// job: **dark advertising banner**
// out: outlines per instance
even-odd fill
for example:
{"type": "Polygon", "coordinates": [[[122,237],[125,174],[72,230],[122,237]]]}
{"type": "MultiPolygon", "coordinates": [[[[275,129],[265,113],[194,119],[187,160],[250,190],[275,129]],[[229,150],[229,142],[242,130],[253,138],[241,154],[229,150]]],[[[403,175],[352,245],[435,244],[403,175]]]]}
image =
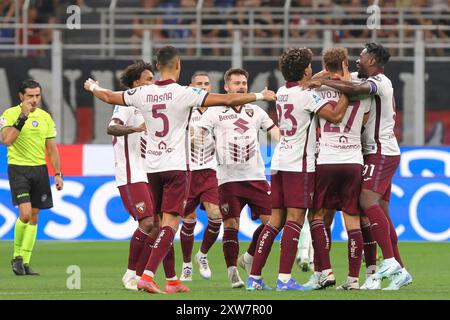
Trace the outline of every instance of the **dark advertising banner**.
{"type": "MultiPolygon", "coordinates": [[[[65,130],[61,143],[108,143],[108,138],[105,133],[105,129],[112,110],[108,109],[100,102],[93,99],[92,95],[82,89],[83,81],[89,77],[95,78],[106,88],[122,89],[118,81],[121,72],[131,61],[103,59],[87,60],[65,59],[63,63],[63,109],[64,115],[62,119],[65,130]]],[[[443,62],[426,62],[426,86],[425,90],[426,124],[426,140],[429,144],[438,145],[450,145],[450,96],[447,92],[448,81],[447,76],[450,72],[450,64],[443,62]]],[[[2,110],[18,102],[17,91],[20,82],[27,77],[36,78],[43,86],[44,107],[50,103],[52,90],[51,65],[50,58],[1,58],[0,63],[0,109],[2,110]]],[[[408,126],[402,123],[402,112],[406,105],[414,103],[414,85],[413,62],[401,62],[391,61],[387,66],[385,72],[392,81],[395,91],[396,106],[398,110],[396,135],[402,142],[402,132],[408,126]]],[[[277,67],[277,61],[249,61],[244,63],[244,68],[250,72],[249,91],[259,91],[266,86],[274,90],[283,85],[284,81],[282,76],[277,67]]],[[[230,63],[225,61],[199,61],[182,61],[182,67],[180,83],[185,85],[189,84],[191,75],[200,71],[207,72],[210,76],[214,92],[223,92],[223,74],[230,67],[230,63]]],[[[262,107],[266,108],[271,116],[275,116],[275,106],[261,103],[262,107]]],[[[321,63],[316,60],[313,64],[313,72],[321,70],[321,63]]],[[[350,62],[351,70],[355,70],[355,61],[350,62]]]]}

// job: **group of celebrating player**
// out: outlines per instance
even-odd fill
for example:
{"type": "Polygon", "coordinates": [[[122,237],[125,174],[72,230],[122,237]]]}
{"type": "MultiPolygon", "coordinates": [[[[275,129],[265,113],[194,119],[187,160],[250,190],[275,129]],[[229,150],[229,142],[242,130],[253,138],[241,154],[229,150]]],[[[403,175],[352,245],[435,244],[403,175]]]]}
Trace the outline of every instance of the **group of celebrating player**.
{"type": "Polygon", "coordinates": [[[226,94],[212,94],[208,75],[203,73],[193,75],[190,87],[177,84],[181,69],[179,53],[173,46],[165,46],[157,52],[157,68],[160,72],[160,80],[154,81],[152,67],[140,60],[132,64],[122,74],[121,81],[129,90],[116,92],[103,88],[94,80],[88,79],[83,86],[104,102],[116,105],[108,131],[113,137],[117,185],[126,209],[140,223],[131,239],[127,271],[122,280],[126,288],[156,293],[188,292],[189,288],[181,282],[192,280],[192,254],[197,205],[201,204],[208,214],[208,223],[200,249],[194,257],[203,278],[212,278],[206,255],[216,240],[223,221],[223,251],[232,288],[246,287],[248,291],[272,289],[263,281],[262,271],[276,236],[282,229],[279,273],[276,290],[314,290],[336,285],[330,262],[331,234],[330,227],[336,210],[342,211],[348,235],[349,272],[347,280],[336,289],[359,289],[359,273],[364,249],[367,278],[361,289],[380,289],[382,279],[389,277],[392,281],[385,289],[394,290],[411,283],[412,279],[401,261],[397,245],[397,237],[388,212],[391,181],[400,159],[400,152],[393,130],[395,122],[395,109],[392,84],[382,72],[390,54],[379,44],[371,43],[366,45],[360,56],[357,73],[349,74],[347,52],[344,48],[328,48],[323,55],[324,70],[313,76],[311,67],[312,53],[308,48],[287,49],[280,58],[279,67],[287,83],[275,93],[266,89],[258,93],[247,93],[249,75],[244,69],[229,69],[224,76],[226,94]],[[314,248],[314,273],[306,284],[300,285],[291,277],[298,241],[307,211],[314,248]],[[261,221],[245,254],[239,257],[238,230],[241,211],[246,204],[250,207],[252,219],[261,221]],[[272,158],[270,187],[266,179],[258,138],[260,128],[278,142],[272,158]],[[173,242],[182,217],[183,223],[180,234],[184,263],[180,280],[176,276],[173,242]],[[263,109],[250,103],[257,100],[277,101],[278,128],[263,109]],[[166,277],[165,291],[161,290],[153,278],[162,261],[166,277]],[[378,271],[376,265],[376,244],[380,245],[384,259],[378,271]],[[249,276],[246,285],[239,275],[237,264],[246,269],[249,276]]]}

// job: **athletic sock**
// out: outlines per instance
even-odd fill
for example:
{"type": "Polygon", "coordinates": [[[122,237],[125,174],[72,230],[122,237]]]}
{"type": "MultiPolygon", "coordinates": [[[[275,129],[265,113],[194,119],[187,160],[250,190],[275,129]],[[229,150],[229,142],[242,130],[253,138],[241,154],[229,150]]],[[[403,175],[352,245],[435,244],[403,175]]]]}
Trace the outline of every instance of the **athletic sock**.
{"type": "Polygon", "coordinates": [[[28,225],[28,223],[23,223],[19,217],[16,221],[14,231],[14,249],[13,258],[17,257],[18,256],[22,256],[22,248],[25,231],[28,225]]]}
{"type": "Polygon", "coordinates": [[[204,233],[203,239],[201,245],[200,252],[203,254],[207,254],[212,246],[215,242],[217,240],[222,222],[222,219],[212,219],[208,218],[208,224],[206,229],[204,233]]]}
{"type": "Polygon", "coordinates": [[[281,250],[280,255],[279,274],[291,274],[293,264],[295,260],[296,250],[297,252],[298,241],[302,227],[302,226],[294,221],[287,221],[284,227],[283,232],[280,243],[281,250]]]}
{"type": "Polygon", "coordinates": [[[194,241],[194,231],[197,221],[196,219],[192,220],[183,220],[182,228],[181,229],[180,234],[180,238],[183,257],[183,262],[187,263],[192,261],[191,260],[192,253],[194,241]]]}
{"type": "Polygon", "coordinates": [[[255,254],[253,260],[251,271],[251,276],[260,276],[271,250],[274,240],[279,232],[279,230],[269,224],[266,224],[259,237],[257,243],[258,243],[257,250],[255,250],[255,254]]]}
{"type": "Polygon", "coordinates": [[[234,266],[237,266],[237,260],[239,252],[238,231],[238,230],[230,228],[225,228],[224,231],[223,238],[222,243],[223,241],[223,250],[227,268],[234,266]]]}
{"type": "Polygon", "coordinates": [[[153,248],[148,261],[144,272],[149,271],[155,274],[157,269],[163,260],[167,255],[172,246],[175,235],[175,231],[169,226],[164,226],[161,230],[157,238],[154,243],[153,248]]]}
{"type": "Polygon", "coordinates": [[[377,243],[381,248],[384,259],[388,259],[394,257],[393,249],[391,241],[390,232],[390,228],[388,219],[387,219],[383,210],[379,205],[373,205],[365,210],[365,213],[369,220],[372,226],[372,232],[375,239],[377,243]]]}
{"type": "Polygon", "coordinates": [[[141,230],[142,229],[137,228],[133,234],[130,241],[129,253],[128,262],[128,269],[131,270],[136,270],[136,266],[142,251],[145,245],[145,241],[148,235],[141,230]]]}
{"type": "Polygon", "coordinates": [[[348,276],[358,278],[360,270],[362,259],[363,241],[362,234],[360,229],[347,230],[348,238],[348,257],[349,271],[348,276]]]}
{"type": "Polygon", "coordinates": [[[253,257],[255,253],[256,247],[258,243],[258,240],[259,236],[264,228],[265,225],[261,223],[255,230],[253,234],[252,239],[248,248],[247,251],[248,254],[253,257]]]}
{"type": "Polygon", "coordinates": [[[34,225],[28,224],[25,230],[23,237],[22,249],[23,263],[25,264],[29,264],[36,239],[37,231],[37,225],[34,225]]]}

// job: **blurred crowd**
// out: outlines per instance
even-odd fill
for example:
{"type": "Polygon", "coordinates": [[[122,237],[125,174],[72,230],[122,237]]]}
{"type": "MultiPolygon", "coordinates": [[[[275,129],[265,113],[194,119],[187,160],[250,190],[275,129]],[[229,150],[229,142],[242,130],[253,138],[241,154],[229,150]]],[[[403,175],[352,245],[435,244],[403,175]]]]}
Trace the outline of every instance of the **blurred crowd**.
{"type": "MultiPolygon", "coordinates": [[[[252,34],[255,43],[264,44],[273,44],[282,41],[284,16],[282,10],[268,10],[267,7],[283,8],[285,0],[204,0],[202,14],[202,42],[211,42],[211,47],[206,54],[220,55],[229,53],[214,44],[232,41],[232,30],[239,26],[247,26],[250,21],[249,9],[254,10],[253,22],[257,27],[252,34]],[[218,25],[225,26],[220,28],[213,28],[218,25]]],[[[333,31],[333,42],[338,43],[344,41],[362,42],[370,38],[371,32],[366,26],[368,15],[366,11],[367,7],[373,4],[374,0],[292,0],[289,27],[289,35],[291,39],[305,39],[320,42],[323,37],[322,30],[306,30],[305,26],[330,24],[339,26],[348,25],[358,25],[365,26],[358,30],[341,30],[337,27],[333,31]]],[[[184,25],[179,29],[162,28],[152,32],[152,40],[176,43],[195,39],[197,35],[195,10],[197,0],[146,0],[134,1],[118,0],[118,7],[127,7],[131,3],[145,9],[132,19],[131,43],[136,44],[141,43],[143,32],[141,26],[145,24],[176,25],[184,25]],[[192,14],[179,15],[183,10],[192,14]],[[152,9],[159,9],[158,13],[152,14],[152,9]]],[[[381,26],[395,26],[399,24],[399,16],[395,13],[388,13],[387,8],[401,8],[409,15],[403,22],[410,25],[450,25],[450,21],[439,14],[450,14],[450,0],[381,0],[377,3],[381,8],[381,26]]],[[[28,16],[28,23],[59,23],[66,15],[65,9],[71,4],[79,5],[84,10],[92,10],[90,6],[95,7],[95,1],[83,0],[31,0],[28,16]]],[[[47,44],[52,42],[51,29],[29,29],[27,31],[29,44],[47,44]]],[[[0,22],[14,22],[15,9],[14,0],[0,0],[0,22]]],[[[426,42],[447,42],[450,38],[450,32],[446,30],[429,30],[424,32],[426,42]]],[[[400,35],[398,30],[381,29],[377,31],[377,36],[387,42],[397,42],[400,35]]],[[[14,37],[14,29],[0,29],[0,40],[14,37]]],[[[414,34],[413,30],[402,33],[403,39],[412,39],[414,34]]],[[[439,55],[448,54],[442,49],[434,49],[428,54],[439,55]]],[[[190,55],[194,53],[194,48],[185,48],[183,54],[190,55]]],[[[243,37],[249,36],[248,29],[242,28],[243,37]]],[[[278,52],[266,52],[275,54],[278,52]]]]}

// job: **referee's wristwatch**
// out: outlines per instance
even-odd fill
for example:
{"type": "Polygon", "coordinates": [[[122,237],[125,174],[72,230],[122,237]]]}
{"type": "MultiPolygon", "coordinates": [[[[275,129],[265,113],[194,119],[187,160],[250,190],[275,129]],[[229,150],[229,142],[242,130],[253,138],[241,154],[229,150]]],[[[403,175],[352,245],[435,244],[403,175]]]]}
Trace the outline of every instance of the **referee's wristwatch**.
{"type": "Polygon", "coordinates": [[[58,172],[57,174],[56,172],[54,176],[56,177],[57,176],[61,176],[59,177],[63,178],[63,176],[62,172],[58,172]]]}

